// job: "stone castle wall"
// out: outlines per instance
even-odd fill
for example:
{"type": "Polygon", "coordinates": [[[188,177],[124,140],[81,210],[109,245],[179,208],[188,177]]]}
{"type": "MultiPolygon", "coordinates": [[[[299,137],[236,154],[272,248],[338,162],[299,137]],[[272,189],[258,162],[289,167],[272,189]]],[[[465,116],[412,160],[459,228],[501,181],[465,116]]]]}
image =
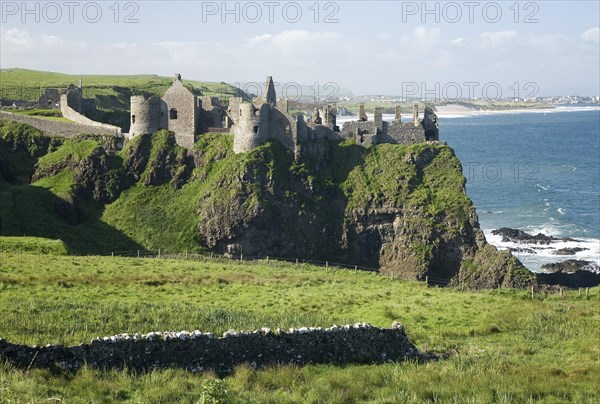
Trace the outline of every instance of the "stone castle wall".
{"type": "Polygon", "coordinates": [[[8,119],[30,125],[48,134],[66,137],[73,137],[79,134],[85,133],[88,134],[121,136],[120,130],[117,134],[112,128],[99,127],[66,122],[62,122],[30,116],[1,111],[0,112],[0,118],[8,119]]]}
{"type": "Polygon", "coordinates": [[[89,344],[67,347],[60,345],[51,345],[44,347],[32,347],[14,344],[0,338],[0,361],[5,361],[18,368],[33,368],[77,370],[85,364],[90,367],[103,369],[124,368],[150,372],[154,369],[176,367],[196,372],[211,370],[221,374],[232,372],[236,365],[249,364],[254,368],[275,364],[295,364],[300,365],[326,363],[344,364],[349,363],[381,363],[411,359],[426,359],[407,338],[402,326],[394,323],[390,329],[377,328],[364,323],[345,326],[335,326],[326,329],[306,327],[287,331],[263,329],[246,333],[229,330],[219,339],[212,334],[199,332],[172,332],[129,335],[125,334],[93,340],[89,344]]]}
{"type": "Polygon", "coordinates": [[[172,131],[176,134],[176,143],[187,148],[192,148],[196,140],[196,134],[199,128],[200,100],[187,89],[181,81],[179,75],[162,98],[168,107],[167,115],[168,125],[168,129],[172,131]]]}
{"type": "MultiPolygon", "coordinates": [[[[71,106],[70,102],[73,102],[70,100],[78,98],[69,96],[74,92],[69,92],[69,93],[61,95],[60,102],[60,107],[63,117],[68,119],[78,124],[83,125],[90,127],[97,127],[103,129],[103,134],[109,133],[107,134],[121,135],[123,131],[119,127],[107,124],[94,121],[88,118],[80,113],[71,106]]],[[[79,100],[79,104],[81,104],[81,100],[79,100]]]]}

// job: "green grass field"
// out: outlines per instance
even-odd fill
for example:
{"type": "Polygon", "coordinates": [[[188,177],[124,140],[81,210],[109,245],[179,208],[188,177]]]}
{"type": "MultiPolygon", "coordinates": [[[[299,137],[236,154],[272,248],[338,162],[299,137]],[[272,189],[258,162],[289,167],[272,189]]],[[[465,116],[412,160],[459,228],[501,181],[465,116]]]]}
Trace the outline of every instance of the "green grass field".
{"type": "MultiPolygon", "coordinates": [[[[110,109],[111,105],[120,105],[118,98],[131,93],[138,94],[151,94],[162,95],[172,83],[173,78],[149,74],[141,74],[137,75],[81,75],[85,98],[96,98],[100,109],[110,109]]],[[[78,85],[80,76],[59,73],[16,68],[0,69],[0,99],[37,101],[44,88],[54,88],[65,89],[70,84],[78,85]]],[[[232,96],[248,96],[227,83],[203,82],[193,80],[183,77],[184,84],[193,87],[204,95],[218,97],[225,100],[232,96]]]]}
{"type": "Polygon", "coordinates": [[[198,329],[220,333],[230,328],[250,330],[262,327],[326,326],[362,321],[388,328],[394,319],[405,325],[409,337],[420,350],[451,354],[448,359],[425,364],[399,363],[382,365],[312,366],[278,366],[256,371],[247,366],[238,367],[235,373],[219,382],[212,373],[194,374],[175,369],[136,374],[126,371],[100,371],[85,369],[76,374],[55,374],[39,370],[22,371],[0,364],[0,402],[272,402],[396,402],[509,403],[515,402],[596,403],[600,400],[600,301],[599,288],[589,289],[589,293],[537,294],[533,300],[527,291],[509,290],[475,292],[427,287],[422,283],[393,280],[374,273],[264,261],[188,260],[84,256],[50,255],[23,247],[19,243],[35,243],[36,239],[3,238],[0,242],[0,336],[12,342],[33,344],[89,342],[92,337],[120,333],[198,329]]]}
{"type": "Polygon", "coordinates": [[[60,111],[56,109],[34,109],[22,110],[17,109],[9,111],[16,114],[31,116],[38,118],[56,121],[61,122],[73,122],[68,119],[63,117],[60,111]]]}

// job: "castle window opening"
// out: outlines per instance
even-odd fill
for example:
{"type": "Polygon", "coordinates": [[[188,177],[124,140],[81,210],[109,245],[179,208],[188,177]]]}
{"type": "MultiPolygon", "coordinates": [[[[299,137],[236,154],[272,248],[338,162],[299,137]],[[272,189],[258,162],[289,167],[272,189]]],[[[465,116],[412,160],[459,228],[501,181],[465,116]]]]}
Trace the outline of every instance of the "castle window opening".
{"type": "Polygon", "coordinates": [[[170,119],[177,119],[177,109],[173,108],[171,110],[170,108],[169,115],[170,119]]]}
{"type": "Polygon", "coordinates": [[[253,132],[256,134],[258,131],[258,126],[254,126],[253,128],[253,132]]]}
{"type": "Polygon", "coordinates": [[[136,123],[135,122],[136,116],[134,115],[131,116],[132,124],[136,123]]]}

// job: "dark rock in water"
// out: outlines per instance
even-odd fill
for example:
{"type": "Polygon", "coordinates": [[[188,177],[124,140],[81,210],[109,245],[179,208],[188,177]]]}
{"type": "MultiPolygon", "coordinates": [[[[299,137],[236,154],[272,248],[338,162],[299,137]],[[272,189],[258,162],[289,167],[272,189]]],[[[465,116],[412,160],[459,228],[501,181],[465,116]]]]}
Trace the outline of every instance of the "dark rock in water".
{"type": "Polygon", "coordinates": [[[589,249],[587,248],[573,247],[575,248],[562,248],[557,250],[552,253],[555,255],[574,255],[578,252],[579,252],[587,250],[589,249]]]}
{"type": "Polygon", "coordinates": [[[589,265],[594,264],[592,262],[583,260],[577,260],[572,259],[561,262],[548,264],[543,265],[541,268],[548,271],[552,273],[560,272],[569,273],[573,273],[580,269],[581,269],[589,265]]]}
{"type": "Polygon", "coordinates": [[[575,239],[569,238],[558,238],[540,233],[536,235],[532,235],[521,230],[503,227],[492,231],[493,235],[502,235],[502,242],[521,242],[537,244],[543,244],[547,245],[553,242],[559,241],[564,242],[570,241],[575,242],[580,241],[575,239]]]}
{"type": "Polygon", "coordinates": [[[600,268],[596,263],[582,260],[569,260],[562,262],[542,265],[542,269],[550,271],[550,273],[542,273],[538,274],[538,278],[542,283],[550,285],[558,285],[572,288],[585,287],[591,287],[600,285],[600,268]]]}
{"type": "Polygon", "coordinates": [[[512,252],[524,253],[531,254],[536,254],[538,253],[534,250],[529,248],[510,248],[508,249],[512,252]]]}

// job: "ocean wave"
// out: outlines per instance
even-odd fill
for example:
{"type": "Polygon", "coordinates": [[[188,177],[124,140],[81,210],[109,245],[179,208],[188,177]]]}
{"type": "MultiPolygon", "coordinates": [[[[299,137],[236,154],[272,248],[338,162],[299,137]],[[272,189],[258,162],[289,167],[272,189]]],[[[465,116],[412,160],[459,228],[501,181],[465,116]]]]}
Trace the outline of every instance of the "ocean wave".
{"type": "Polygon", "coordinates": [[[547,191],[547,190],[551,189],[551,186],[547,185],[547,186],[542,185],[538,183],[536,183],[535,186],[541,190],[543,191],[547,191]]]}
{"type": "Polygon", "coordinates": [[[557,211],[562,215],[566,214],[565,213],[565,210],[562,208],[558,208],[557,211]]]}
{"type": "MultiPolygon", "coordinates": [[[[492,234],[492,229],[483,229],[487,242],[501,250],[510,250],[512,254],[520,260],[526,267],[535,272],[542,272],[541,265],[552,263],[560,262],[572,259],[594,262],[600,265],[600,239],[596,238],[582,237],[575,237],[573,241],[558,241],[545,245],[522,242],[506,242],[502,241],[502,236],[492,234]],[[555,252],[562,249],[583,249],[571,255],[557,255],[555,252]]],[[[539,229],[544,231],[542,233],[549,235],[550,231],[556,234],[558,230],[552,226],[545,226],[539,229]]],[[[526,231],[529,233],[538,234],[533,231],[526,231]]]]}

